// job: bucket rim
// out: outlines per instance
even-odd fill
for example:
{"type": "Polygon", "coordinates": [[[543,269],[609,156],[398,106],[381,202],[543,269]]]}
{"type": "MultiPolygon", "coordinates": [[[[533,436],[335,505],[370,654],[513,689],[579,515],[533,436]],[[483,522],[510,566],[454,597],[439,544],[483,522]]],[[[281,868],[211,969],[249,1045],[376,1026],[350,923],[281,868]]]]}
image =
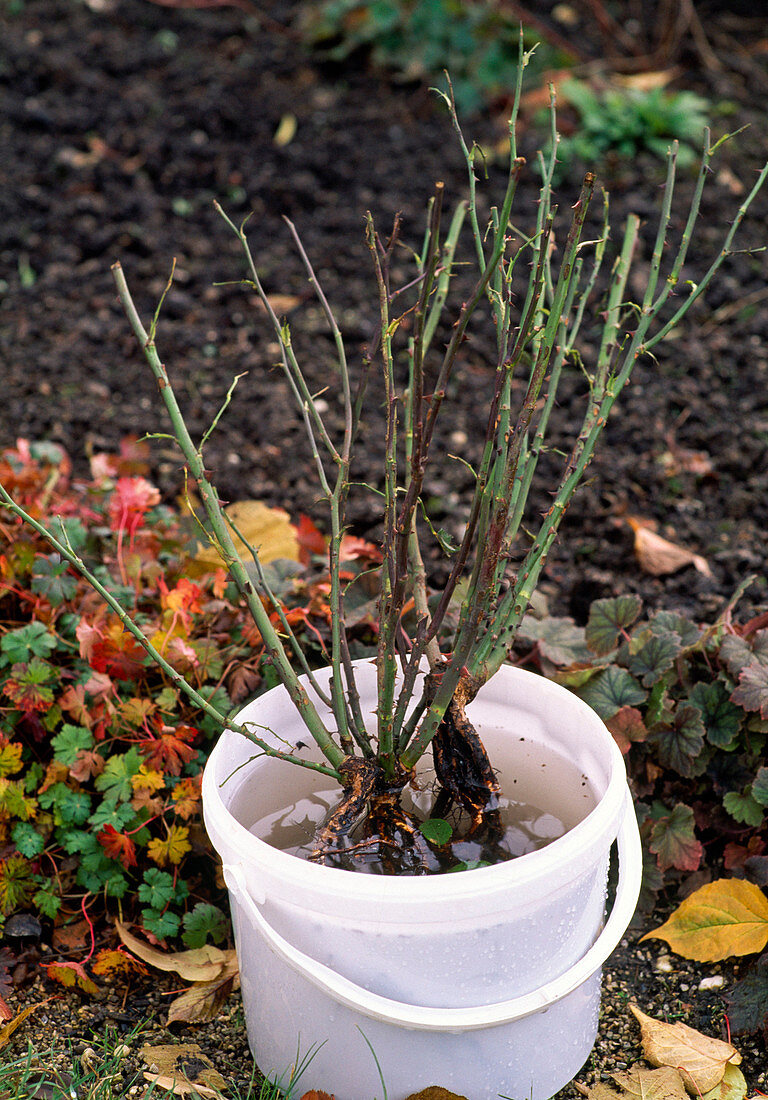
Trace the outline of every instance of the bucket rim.
{"type": "MultiPolygon", "coordinates": [[[[251,833],[231,813],[228,806],[240,787],[235,784],[225,793],[226,776],[233,770],[225,761],[242,742],[242,736],[230,730],[223,731],[205,766],[202,786],[204,819],[210,838],[225,863],[246,863],[281,886],[282,897],[290,897],[290,892],[311,890],[352,900],[379,902],[383,895],[401,903],[427,903],[432,905],[461,898],[490,898],[495,892],[524,887],[535,882],[539,897],[559,887],[557,870],[582,857],[585,848],[607,852],[618,832],[627,790],[625,766],[619,748],[598,715],[573,693],[540,675],[505,665],[479,692],[476,703],[505,687],[507,691],[513,682],[568,702],[577,720],[589,723],[605,747],[607,783],[594,808],[570,830],[542,848],[509,861],[459,874],[420,876],[385,876],[357,874],[348,870],[317,865],[275,848],[251,833]]],[[[280,684],[255,701],[262,706],[271,698],[282,699],[286,691],[280,684]]],[[[280,763],[264,756],[255,758],[249,765],[256,769],[280,763]]]]}

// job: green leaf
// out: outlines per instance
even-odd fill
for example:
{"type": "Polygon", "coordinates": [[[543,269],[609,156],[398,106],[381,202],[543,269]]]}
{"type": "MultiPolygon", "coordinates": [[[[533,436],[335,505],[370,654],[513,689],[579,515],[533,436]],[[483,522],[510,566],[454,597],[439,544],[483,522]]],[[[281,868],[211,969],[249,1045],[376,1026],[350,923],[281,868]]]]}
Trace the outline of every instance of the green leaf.
{"type": "Polygon", "coordinates": [[[678,636],[684,650],[692,648],[701,638],[703,631],[695,622],[678,613],[663,610],[655,613],[649,620],[649,628],[653,634],[663,635],[671,632],[678,636]]]}
{"type": "Polygon", "coordinates": [[[640,597],[633,595],[624,595],[619,597],[596,600],[592,603],[585,631],[586,643],[590,650],[597,655],[607,655],[616,648],[620,637],[637,618],[641,612],[642,604],[640,597]]]}
{"type": "Polygon", "coordinates": [[[762,825],[764,814],[763,810],[748,790],[744,792],[730,791],[723,796],[723,805],[727,812],[737,821],[755,827],[762,825]]]}
{"type": "Polygon", "coordinates": [[[41,793],[39,797],[40,805],[46,809],[52,809],[55,825],[67,827],[81,825],[87,821],[91,811],[91,796],[85,791],[75,791],[60,781],[41,793]]]}
{"type": "Polygon", "coordinates": [[[27,822],[16,822],[11,833],[13,842],[19,853],[29,859],[33,859],[42,853],[45,847],[45,842],[43,837],[34,826],[27,822]]]}
{"type": "Polygon", "coordinates": [[[734,742],[742,725],[742,711],[730,702],[726,688],[720,680],[713,681],[696,683],[690,693],[690,700],[701,712],[708,741],[717,748],[728,749],[734,742]]]}
{"type": "Polygon", "coordinates": [[[142,922],[146,930],[161,940],[174,936],[178,933],[180,925],[180,917],[175,913],[168,911],[160,912],[147,908],[142,910],[142,922]]]}
{"type": "Polygon", "coordinates": [[[630,671],[636,676],[640,677],[644,685],[650,689],[674,663],[676,659],[684,650],[679,636],[675,633],[662,633],[643,632],[642,638],[632,640],[628,665],[630,671]]]}
{"type": "Polygon", "coordinates": [[[697,707],[690,705],[680,705],[675,712],[670,725],[665,725],[652,731],[651,739],[655,743],[659,762],[666,768],[671,768],[679,774],[687,778],[702,773],[706,765],[706,759],[702,757],[702,749],[704,745],[704,727],[701,714],[697,707]]]}
{"type": "Polygon", "coordinates": [[[703,852],[702,846],[695,836],[695,824],[693,810],[683,803],[678,803],[670,815],[656,822],[652,828],[649,848],[657,857],[660,870],[665,871],[673,867],[679,870],[693,871],[698,869],[703,852]]]}
{"type": "Polygon", "coordinates": [[[141,754],[136,746],[132,746],[126,753],[112,756],[108,759],[103,772],[94,780],[96,788],[114,800],[128,801],[132,798],[133,792],[131,778],[139,772],[142,762],[141,754]]]}
{"type": "Polygon", "coordinates": [[[209,938],[216,944],[220,943],[227,938],[229,923],[221,909],[209,903],[198,902],[192,911],[184,914],[182,941],[191,949],[203,947],[209,938]]]}
{"type": "Polygon", "coordinates": [[[734,988],[728,1000],[728,1018],[733,1034],[746,1034],[762,1031],[768,1031],[768,952],[764,952],[758,959],[756,964],[734,988]]]}
{"type": "Polygon", "coordinates": [[[33,621],[15,630],[10,631],[0,639],[0,649],[6,656],[9,663],[25,662],[32,656],[46,658],[56,649],[57,643],[56,639],[42,622],[33,621]]]}
{"type": "Polygon", "coordinates": [[[519,637],[525,640],[535,641],[542,656],[558,666],[568,666],[590,662],[593,657],[586,645],[584,629],[575,625],[571,619],[559,617],[549,617],[539,620],[530,615],[525,615],[519,630],[519,637]]]}
{"type": "Polygon", "coordinates": [[[731,700],[748,711],[759,711],[762,718],[768,718],[768,666],[757,662],[753,662],[742,669],[739,678],[739,683],[731,695],[731,700]]]}
{"type": "Polygon", "coordinates": [[[77,581],[75,577],[68,573],[69,567],[68,562],[62,560],[58,554],[52,554],[47,556],[36,559],[33,578],[31,584],[32,591],[46,597],[53,606],[58,606],[73,597],[77,590],[77,581]]]}
{"type": "Polygon", "coordinates": [[[756,777],[752,785],[751,794],[755,801],[762,806],[768,806],[768,767],[763,766],[758,769],[756,777]]]}
{"type": "Polygon", "coordinates": [[[133,825],[136,821],[136,812],[130,803],[117,803],[113,797],[109,796],[104,798],[97,808],[88,819],[89,824],[93,829],[98,831],[106,825],[112,825],[117,832],[123,832],[127,826],[133,825]]]}
{"type": "Polygon", "coordinates": [[[52,739],[55,758],[70,768],[74,765],[77,756],[80,751],[90,749],[94,746],[95,741],[92,733],[86,728],[65,723],[62,727],[61,732],[52,739]]]}
{"type": "Polygon", "coordinates": [[[646,698],[646,692],[629,672],[612,664],[589,681],[578,693],[583,700],[596,711],[604,721],[609,721],[623,706],[635,706],[643,703],[646,698]]]}
{"type": "Polygon", "coordinates": [[[157,868],[148,868],[144,874],[144,882],[138,887],[138,896],[140,901],[151,908],[158,910],[163,909],[173,901],[175,891],[172,875],[157,868]]]}
{"type": "Polygon", "coordinates": [[[55,918],[62,904],[62,900],[60,896],[56,891],[53,880],[48,879],[43,887],[37,890],[32,900],[35,908],[42,914],[50,919],[55,918]]]}
{"type": "Polygon", "coordinates": [[[438,846],[442,846],[448,842],[453,834],[453,827],[446,821],[439,818],[431,818],[424,821],[420,826],[420,832],[428,841],[438,846]]]}

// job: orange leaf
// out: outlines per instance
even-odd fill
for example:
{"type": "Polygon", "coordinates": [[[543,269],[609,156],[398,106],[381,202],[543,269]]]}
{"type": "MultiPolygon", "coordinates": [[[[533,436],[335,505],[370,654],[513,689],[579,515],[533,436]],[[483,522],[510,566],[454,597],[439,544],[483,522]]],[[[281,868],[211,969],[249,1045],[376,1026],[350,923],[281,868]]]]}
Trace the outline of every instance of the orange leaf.
{"type": "Polygon", "coordinates": [[[27,1006],[4,1026],[0,1030],[0,1049],[7,1045],[12,1035],[28,1016],[47,1001],[43,1001],[38,1003],[27,1006]]]}
{"type": "Polygon", "coordinates": [[[94,974],[108,978],[129,976],[133,973],[148,974],[147,968],[140,961],[119,948],[106,948],[97,953],[92,967],[94,974]]]}
{"type": "Polygon", "coordinates": [[[315,1090],[310,1090],[301,1097],[301,1100],[335,1100],[335,1097],[323,1092],[315,1090]]]}
{"type": "Polygon", "coordinates": [[[87,994],[96,995],[99,991],[98,987],[90,978],[81,964],[74,962],[55,962],[50,964],[43,964],[43,968],[49,977],[68,988],[76,987],[87,994]]]}

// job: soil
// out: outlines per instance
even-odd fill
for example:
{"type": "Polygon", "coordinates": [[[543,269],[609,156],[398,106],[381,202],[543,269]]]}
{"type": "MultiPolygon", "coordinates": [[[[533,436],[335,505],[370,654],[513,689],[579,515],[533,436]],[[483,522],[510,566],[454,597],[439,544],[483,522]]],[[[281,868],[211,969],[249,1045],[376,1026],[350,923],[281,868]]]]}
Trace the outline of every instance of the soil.
{"type": "MultiPolygon", "coordinates": [[[[332,67],[306,54],[291,31],[292,5],[266,4],[268,19],[236,9],[178,10],[138,0],[24,0],[3,7],[0,227],[0,339],[5,383],[0,448],[21,437],[63,444],[81,475],[93,451],[115,450],[126,436],[167,430],[154,386],[116,299],[109,265],[120,259],[143,318],[150,318],[176,258],[175,282],[163,308],[158,343],[195,437],[205,432],[237,373],[249,372],[206,447],[206,462],[225,499],[257,498],[323,523],[308,444],[285,382],[273,367],[277,350],[251,294],[232,284],[244,274],[239,245],[212,207],[217,198],[236,222],[250,212],[250,245],[269,294],[285,295],[296,346],[312,388],[325,386],[334,348],[281,216],[293,219],[346,335],[354,372],[376,322],[377,296],[362,231],[367,208],[384,234],[400,210],[405,240],[420,242],[425,207],[436,179],[444,179],[450,207],[466,194],[466,171],[448,119],[421,83],[396,82],[357,59],[332,67]]],[[[768,512],[768,253],[741,253],[728,259],[720,277],[655,359],[639,363],[551,555],[542,586],[551,610],[583,620],[591,599],[629,591],[641,593],[648,608],[665,606],[710,619],[749,573],[763,578],[743,598],[743,617],[765,609],[768,512]],[[655,521],[660,534],[706,557],[712,575],[690,568],[658,578],[639,568],[627,515],[655,521]]],[[[715,134],[751,125],[723,148],[712,175],[685,277],[698,280],[717,251],[732,215],[768,154],[763,103],[768,82],[768,21],[716,12],[709,6],[712,40],[732,43],[715,70],[686,54],[676,82],[711,98],[715,134]]],[[[655,970],[659,948],[637,949],[633,937],[608,969],[608,1008],[593,1069],[613,1068],[619,1050],[630,1063],[638,1054],[635,1029],[617,1024],[625,999],[638,997],[645,1012],[680,1013],[695,1026],[722,1021],[721,993],[701,993],[697,982],[712,972],[675,959],[672,973],[655,970]]],[[[494,353],[487,338],[474,330],[460,361],[459,400],[441,428],[438,453],[473,456],[483,424],[494,353]]],[[[608,169],[614,227],[632,210],[643,216],[646,254],[664,176],[657,162],[641,157],[608,169]]],[[[446,457],[431,488],[434,520],[451,528],[469,484],[466,467],[446,457]]],[[[376,485],[384,420],[376,407],[367,415],[354,478],[376,485]]],[[[183,487],[178,454],[162,439],[152,442],[151,475],[171,500],[183,487]]],[[[241,1020],[234,1014],[223,1047],[217,1032],[211,1048],[238,1068],[248,1061],[241,1020]]],[[[741,231],[740,248],[764,246],[768,190],[757,199],[741,231]]],[[[380,520],[375,495],[365,491],[350,513],[354,533],[374,537],[380,520]]],[[[581,382],[576,374],[563,387],[555,428],[562,435],[574,427],[581,382]]],[[[491,148],[504,136],[499,117],[492,113],[468,120],[466,131],[491,148]]],[[[516,209],[533,218],[538,187],[533,171],[521,182],[516,209]]],[[[58,1034],[82,1035],[70,997],[63,1014],[49,1013],[58,1034]]],[[[751,1086],[765,1085],[765,1049],[758,1041],[748,1058],[751,1086]]],[[[520,145],[531,162],[541,134],[526,117],[520,145]]],[[[674,223],[679,230],[693,179],[682,174],[674,223]]],[[[572,180],[561,189],[561,210],[566,212],[578,193],[572,180]]],[[[545,486],[535,490],[532,512],[549,507],[545,486]]],[[[151,1010],[154,989],[128,1011],[151,1010]]],[[[491,165],[491,183],[500,183],[501,165],[491,165]]]]}
{"type": "MultiPolygon", "coordinates": [[[[353,373],[376,323],[377,302],[370,260],[363,238],[363,213],[370,208],[383,235],[401,210],[404,240],[418,245],[434,180],[444,179],[449,209],[466,193],[466,171],[449,119],[423,84],[394,82],[358,60],[341,67],[322,65],[304,52],[291,31],[292,5],[271,3],[264,21],[232,9],[176,10],[137,0],[35,0],[6,17],[1,78],[4,96],[0,247],[3,279],[0,330],[6,393],[0,425],[0,447],[20,437],[58,441],[83,473],[91,450],[115,449],[126,435],[168,431],[155,386],[116,299],[109,265],[120,259],[143,318],[149,321],[176,257],[175,285],[165,304],[157,341],[195,438],[205,432],[236,374],[248,372],[204,454],[224,499],[258,498],[325,523],[304,430],[276,362],[276,347],[251,295],[230,283],[245,273],[239,244],[212,207],[217,198],[236,222],[250,212],[251,248],[268,293],[300,300],[288,315],[311,386],[325,387],[334,348],[281,216],[293,219],[346,335],[353,373]]],[[[768,516],[768,306],[765,253],[732,256],[711,290],[657,356],[639,363],[553,550],[542,586],[553,611],[582,619],[592,598],[637,590],[651,607],[665,605],[708,619],[748,574],[765,575],[768,516]],[[627,514],[653,520],[661,534],[707,558],[712,577],[691,567],[658,579],[638,569],[627,514]]],[[[684,277],[697,280],[718,250],[731,217],[767,156],[763,100],[768,81],[768,54],[733,46],[716,72],[690,57],[678,83],[711,97],[715,134],[750,125],[719,154],[684,277]]],[[[435,451],[473,459],[482,435],[494,354],[490,341],[477,330],[467,342],[459,369],[460,398],[442,424],[435,451]]],[[[608,168],[614,236],[631,210],[644,217],[643,240],[650,243],[664,174],[658,161],[641,157],[608,168]]],[[[463,464],[440,460],[430,491],[435,524],[449,527],[458,521],[471,477],[463,464]]],[[[384,417],[373,401],[353,475],[362,482],[378,484],[384,417]]],[[[714,41],[760,43],[768,22],[712,13],[707,25],[714,41]]],[[[153,475],[169,498],[182,488],[179,454],[162,439],[153,444],[153,475]]],[[[555,431],[563,438],[574,428],[583,390],[577,371],[562,388],[555,431]]],[[[753,206],[736,244],[743,249],[765,245],[768,188],[753,206]]],[[[365,491],[351,505],[350,520],[357,535],[375,535],[379,518],[377,496],[365,491]]],[[[500,113],[468,119],[466,131],[490,148],[503,137],[500,113]]],[[[515,203],[521,218],[532,218],[539,184],[532,170],[522,180],[515,203]]],[[[520,146],[531,162],[542,133],[526,117],[520,146]]],[[[674,222],[679,231],[693,177],[682,172],[674,222]]],[[[566,212],[577,194],[578,180],[562,185],[559,206],[566,212]]],[[[757,585],[743,602],[745,615],[767,594],[757,585]]],[[[546,485],[532,499],[532,515],[548,508],[546,485]]],[[[491,187],[501,184],[502,165],[491,167],[491,187]]]]}

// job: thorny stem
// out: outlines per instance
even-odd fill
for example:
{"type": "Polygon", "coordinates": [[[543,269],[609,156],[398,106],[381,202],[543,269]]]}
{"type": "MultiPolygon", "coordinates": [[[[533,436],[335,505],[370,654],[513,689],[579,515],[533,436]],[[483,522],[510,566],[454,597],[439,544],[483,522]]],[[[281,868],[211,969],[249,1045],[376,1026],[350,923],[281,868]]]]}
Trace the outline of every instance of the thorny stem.
{"type": "Polygon", "coordinates": [[[156,379],[178,442],[190,471],[198,486],[200,497],[211,525],[216,547],[245,601],[264,642],[265,647],[305,725],[335,770],[342,762],[345,755],[342,749],[334,742],[291,665],[282,642],[271,621],[237,551],[215,490],[208,478],[200,450],[195,447],[179,407],[165,367],[159,357],[153,339],[144,329],[132,299],[120,264],[116,263],[112,269],[120,299],[137,340],[156,379]]]}

